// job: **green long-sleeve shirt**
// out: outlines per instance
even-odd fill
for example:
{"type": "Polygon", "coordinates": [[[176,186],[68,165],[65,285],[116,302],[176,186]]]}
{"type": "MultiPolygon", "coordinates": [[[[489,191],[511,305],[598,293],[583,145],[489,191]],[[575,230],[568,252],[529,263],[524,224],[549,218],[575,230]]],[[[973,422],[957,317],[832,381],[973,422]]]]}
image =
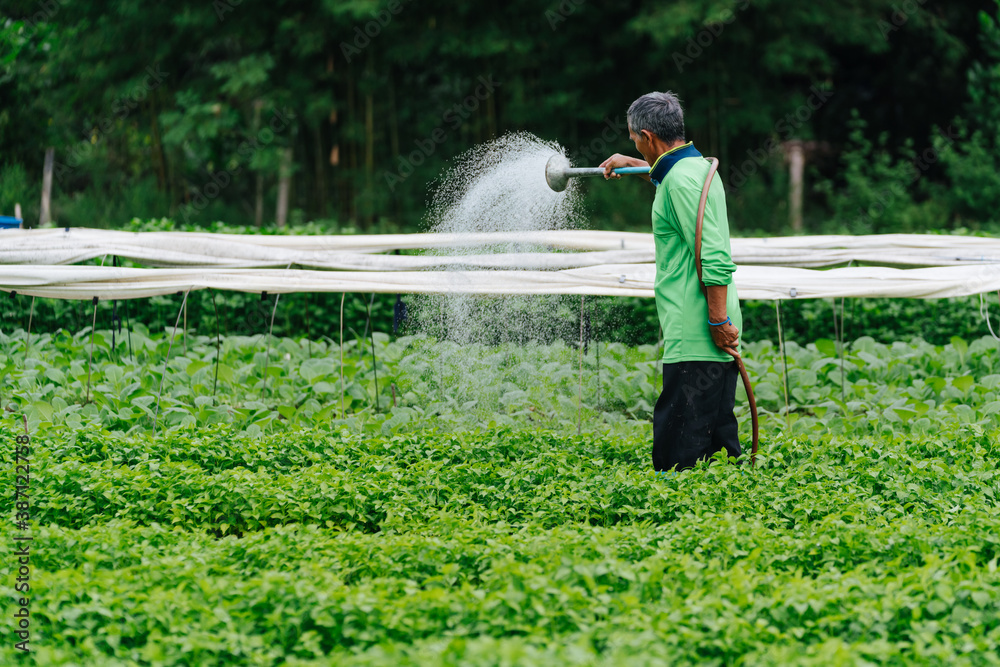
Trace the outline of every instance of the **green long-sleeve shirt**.
{"type": "MultiPolygon", "coordinates": [[[[707,301],[701,290],[695,266],[694,249],[697,213],[703,185],[711,163],[701,157],[687,157],[676,162],[658,186],[652,209],[652,221],[657,263],[655,297],[664,340],[663,363],[673,363],[687,361],[725,361],[733,359],[714,344],[709,330],[707,301]]],[[[710,187],[702,231],[702,257],[703,280],[707,286],[728,285],[727,315],[741,332],[743,327],[741,309],[732,276],[737,267],[732,261],[728,220],[724,187],[720,176],[716,174],[710,187]]]]}

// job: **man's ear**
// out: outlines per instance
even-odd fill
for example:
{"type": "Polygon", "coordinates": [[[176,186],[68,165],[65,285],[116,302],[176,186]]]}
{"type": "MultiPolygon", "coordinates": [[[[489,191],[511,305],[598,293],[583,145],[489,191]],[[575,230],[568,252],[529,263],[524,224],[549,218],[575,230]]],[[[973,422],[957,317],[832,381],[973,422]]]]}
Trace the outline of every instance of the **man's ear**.
{"type": "Polygon", "coordinates": [[[653,140],[654,140],[655,136],[651,131],[643,129],[640,133],[644,141],[648,143],[652,144],[653,140]]]}

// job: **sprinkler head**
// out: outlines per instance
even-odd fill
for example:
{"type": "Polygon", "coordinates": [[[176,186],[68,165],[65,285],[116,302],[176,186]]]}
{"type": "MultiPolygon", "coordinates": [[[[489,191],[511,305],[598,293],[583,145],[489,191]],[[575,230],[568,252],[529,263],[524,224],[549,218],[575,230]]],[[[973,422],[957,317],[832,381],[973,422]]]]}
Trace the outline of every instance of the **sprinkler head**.
{"type": "Polygon", "coordinates": [[[569,178],[567,171],[570,167],[570,161],[563,155],[559,153],[553,155],[546,164],[545,173],[546,182],[551,189],[557,192],[561,192],[565,190],[568,184],[569,178]]]}

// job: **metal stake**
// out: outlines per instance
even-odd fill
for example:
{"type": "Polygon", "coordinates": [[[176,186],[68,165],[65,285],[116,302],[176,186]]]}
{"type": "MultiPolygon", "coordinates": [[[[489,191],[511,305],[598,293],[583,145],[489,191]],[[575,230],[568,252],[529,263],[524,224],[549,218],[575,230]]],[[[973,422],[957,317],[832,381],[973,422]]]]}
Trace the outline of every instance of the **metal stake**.
{"type": "Polygon", "coordinates": [[[342,419],[346,419],[345,405],[344,364],[344,304],[346,296],[346,292],[342,294],[340,310],[340,369],[341,407],[342,419]]]}
{"type": "Polygon", "coordinates": [[[783,339],[780,310],[780,300],[775,299],[775,303],[777,319],[777,325],[779,340],[779,344],[782,357],[783,369],[783,383],[786,412],[786,425],[790,428],[790,413],[787,370],[787,363],[783,339]]]}
{"type": "Polygon", "coordinates": [[[98,296],[93,296],[93,306],[94,306],[92,323],[90,351],[88,361],[88,372],[86,392],[85,403],[89,403],[89,393],[91,377],[91,372],[94,343],[94,329],[96,326],[96,316],[98,301],[98,296]]]}
{"type": "Polygon", "coordinates": [[[33,315],[33,311],[35,302],[35,298],[33,295],[29,312],[29,320],[26,335],[25,362],[26,361],[30,347],[30,335],[32,323],[33,315]]]}
{"type": "MultiPolygon", "coordinates": [[[[157,427],[159,406],[170,353],[173,340],[176,335],[176,331],[180,322],[181,314],[184,308],[190,288],[184,294],[182,301],[181,308],[178,313],[172,333],[168,343],[168,347],[160,382],[157,397],[156,408],[154,416],[153,428],[155,433],[157,427]]],[[[95,308],[95,318],[96,316],[96,306],[95,308]]]]}
{"type": "Polygon", "coordinates": [[[275,301],[271,316],[269,330],[267,335],[264,372],[263,383],[260,397],[263,401],[264,392],[266,388],[268,379],[267,374],[269,363],[269,351],[270,341],[273,330],[273,326],[277,305],[281,294],[275,294],[275,301]]]}
{"type": "Polygon", "coordinates": [[[582,407],[583,385],[583,361],[584,339],[584,306],[585,296],[581,295],[580,318],[579,362],[579,382],[578,405],[578,437],[582,432],[582,407]]]}
{"type": "Polygon", "coordinates": [[[215,363],[215,368],[213,388],[213,398],[216,396],[217,384],[221,350],[221,343],[219,317],[217,307],[215,290],[212,290],[212,296],[213,306],[216,318],[217,338],[217,351],[215,363]]]}
{"type": "MultiPolygon", "coordinates": [[[[373,360],[373,368],[375,384],[375,392],[376,412],[380,412],[380,407],[378,383],[377,368],[377,362],[374,341],[374,331],[371,320],[371,314],[370,305],[366,308],[367,314],[367,329],[370,330],[371,338],[371,345],[373,360]]],[[[374,293],[372,296],[372,302],[374,299],[374,293]]]]}

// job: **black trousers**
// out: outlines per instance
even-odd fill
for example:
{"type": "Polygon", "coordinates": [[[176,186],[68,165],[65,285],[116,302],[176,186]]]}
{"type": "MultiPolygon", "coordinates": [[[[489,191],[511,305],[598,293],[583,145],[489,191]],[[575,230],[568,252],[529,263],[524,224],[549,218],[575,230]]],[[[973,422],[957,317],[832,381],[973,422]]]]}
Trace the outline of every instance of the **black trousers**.
{"type": "Polygon", "coordinates": [[[727,362],[690,361],[663,365],[663,390],[654,409],[654,439],[652,455],[654,470],[682,469],[692,467],[700,460],[709,458],[722,449],[726,450],[728,456],[739,457],[741,452],[738,436],[738,423],[734,414],[735,394],[739,374],[735,361],[727,362]]]}

